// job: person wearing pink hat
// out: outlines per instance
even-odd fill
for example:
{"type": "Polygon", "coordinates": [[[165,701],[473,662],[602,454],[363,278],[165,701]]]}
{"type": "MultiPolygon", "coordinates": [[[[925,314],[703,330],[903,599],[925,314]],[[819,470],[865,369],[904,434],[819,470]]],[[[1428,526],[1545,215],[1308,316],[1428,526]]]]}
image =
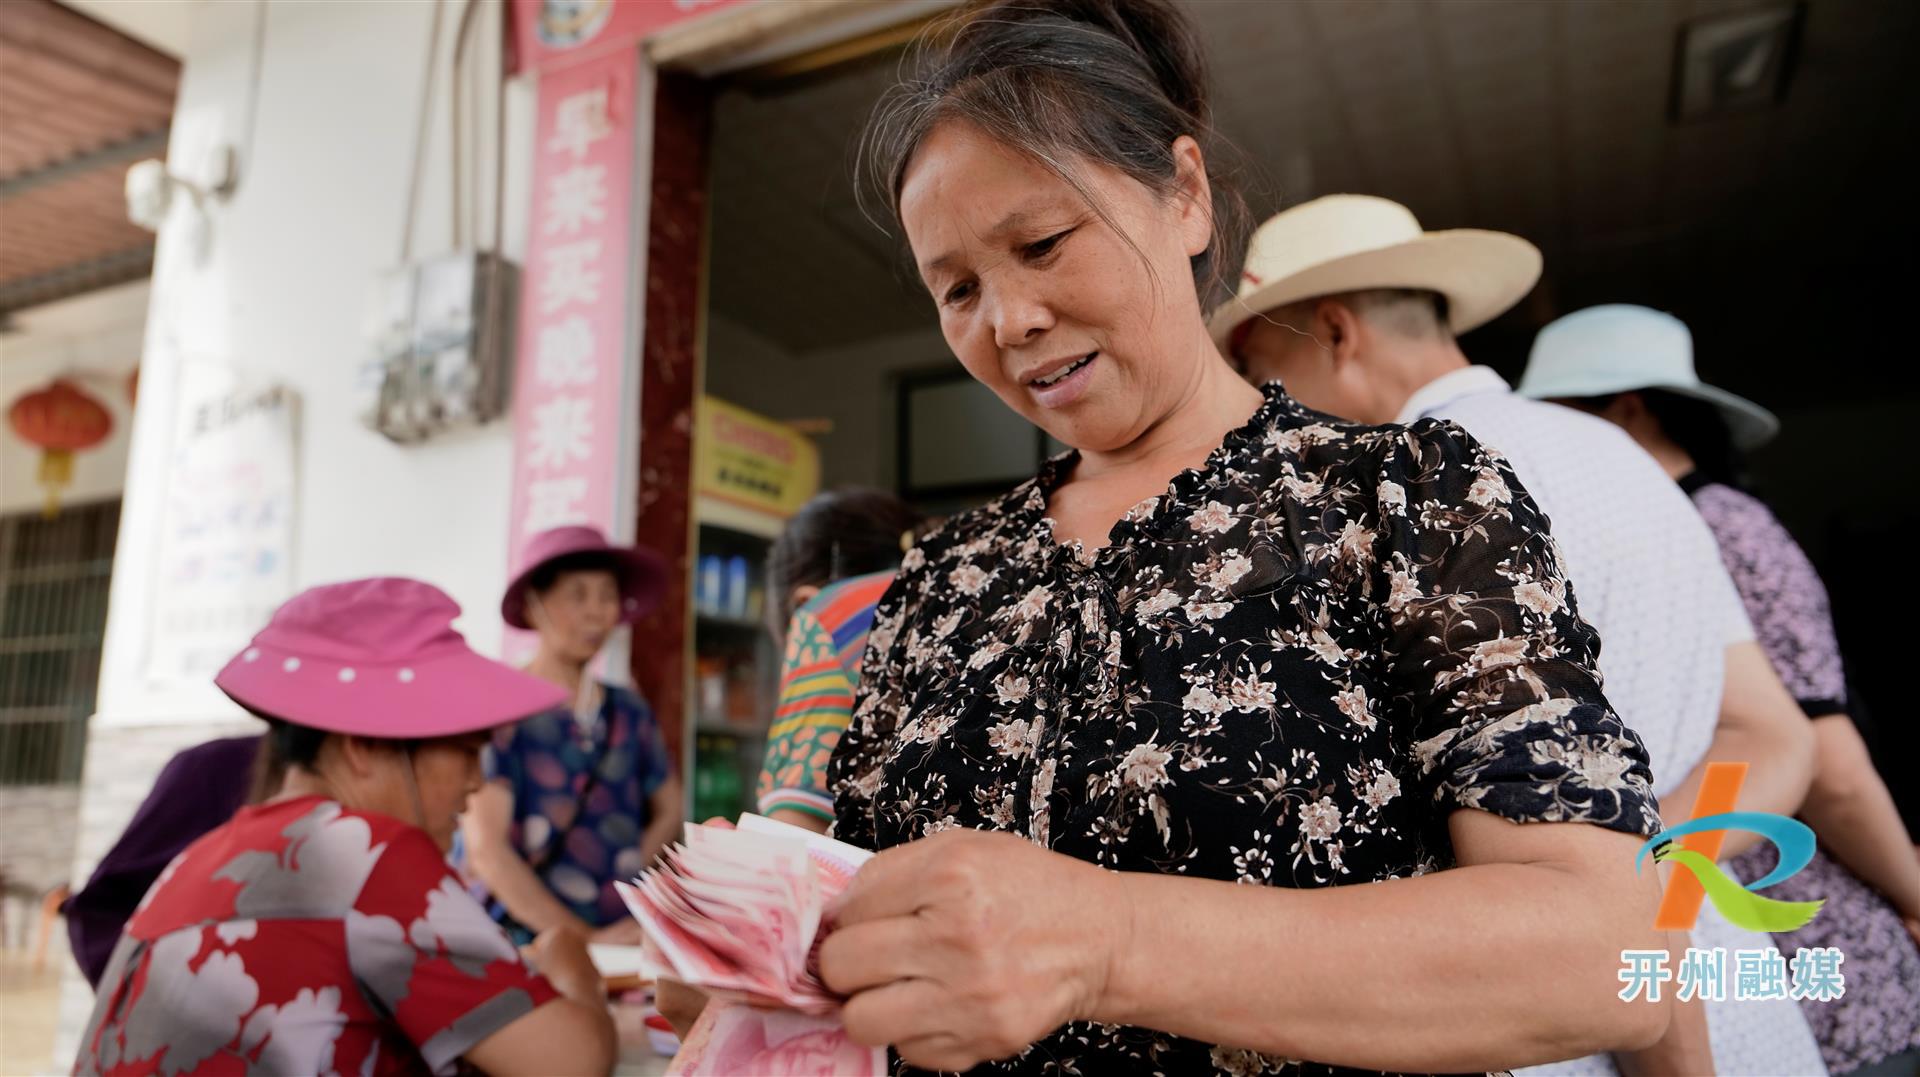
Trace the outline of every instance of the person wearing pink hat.
{"type": "Polygon", "coordinates": [[[587,669],[619,625],[630,623],[657,605],[668,578],[663,561],[648,551],[614,545],[592,526],[568,526],[537,534],[502,599],[501,616],[511,626],[538,632],[539,648],[526,670],[563,692],[567,702],[497,734],[484,759],[487,781],[472,801],[462,829],[469,869],[491,893],[490,912],[517,939],[565,925],[603,942],[638,943],[638,929],[612,885],[636,876],[678,832],[683,820],[682,793],[657,724],[645,700],[629,689],[597,681],[587,669]]]}
{"type": "Polygon", "coordinates": [[[286,773],[276,797],[249,807],[187,848],[156,881],[112,954],[74,1064],[77,1073],[327,1072],[392,1073],[451,1072],[461,1061],[491,1073],[607,1072],[614,1058],[615,1038],[598,977],[577,934],[549,933],[523,955],[466,893],[444,861],[462,805],[480,780],[479,754],[493,728],[554,706],[563,698],[555,686],[474,653],[451,624],[460,608],[441,591],[413,579],[375,578],[313,588],[291,599],[215,679],[223,692],[270,725],[263,749],[286,773]]]}

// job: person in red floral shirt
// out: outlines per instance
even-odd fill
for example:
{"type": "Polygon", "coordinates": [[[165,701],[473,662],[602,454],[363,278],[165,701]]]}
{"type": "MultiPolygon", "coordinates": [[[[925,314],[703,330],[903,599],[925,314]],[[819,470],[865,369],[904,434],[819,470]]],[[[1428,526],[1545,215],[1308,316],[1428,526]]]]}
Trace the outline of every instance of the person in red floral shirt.
{"type": "Polygon", "coordinates": [[[109,963],[74,1067],[79,1074],[443,1073],[462,1061],[492,1073],[607,1072],[616,1042],[599,980],[577,934],[548,933],[524,957],[459,884],[443,859],[467,796],[480,782],[479,754],[494,727],[563,703],[558,688],[475,654],[450,624],[460,609],[443,592],[417,581],[388,578],[314,588],[291,600],[215,680],[234,700],[270,723],[264,749],[288,769],[280,794],[201,838],[170,864],[138,908],[109,963]]]}

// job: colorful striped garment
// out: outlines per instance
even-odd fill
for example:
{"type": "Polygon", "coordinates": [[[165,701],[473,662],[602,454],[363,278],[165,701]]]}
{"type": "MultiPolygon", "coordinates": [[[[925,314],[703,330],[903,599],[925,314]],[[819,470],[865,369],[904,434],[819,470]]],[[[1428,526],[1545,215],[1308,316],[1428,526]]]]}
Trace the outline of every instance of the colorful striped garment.
{"type": "Polygon", "coordinates": [[[827,763],[850,719],[858,686],[860,666],[876,605],[894,578],[892,570],[836,581],[795,611],[788,630],[779,699],[758,784],[758,809],[763,815],[782,808],[830,821],[833,817],[833,799],[826,786],[827,763]]]}

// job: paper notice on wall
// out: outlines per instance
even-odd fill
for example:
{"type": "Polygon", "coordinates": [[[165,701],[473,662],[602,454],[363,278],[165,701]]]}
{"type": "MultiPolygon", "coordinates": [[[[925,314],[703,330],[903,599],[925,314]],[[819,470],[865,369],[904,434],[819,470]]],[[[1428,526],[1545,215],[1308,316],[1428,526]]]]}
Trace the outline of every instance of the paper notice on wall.
{"type": "Polygon", "coordinates": [[[181,378],[154,571],[147,673],[151,682],[204,684],[264,625],[278,605],[291,596],[297,481],[298,401],[293,391],[282,385],[247,381],[233,369],[205,363],[184,363],[181,378]]]}

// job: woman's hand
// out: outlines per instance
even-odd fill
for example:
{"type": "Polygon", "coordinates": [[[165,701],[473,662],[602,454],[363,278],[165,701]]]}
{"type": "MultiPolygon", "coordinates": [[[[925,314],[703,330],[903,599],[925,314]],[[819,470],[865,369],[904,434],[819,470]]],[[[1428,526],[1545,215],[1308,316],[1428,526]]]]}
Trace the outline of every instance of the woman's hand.
{"type": "Polygon", "coordinates": [[[708,1004],[709,997],[698,988],[670,979],[662,978],[655,982],[655,1008],[673,1027],[677,1036],[684,1040],[708,1004]]]}
{"type": "Polygon", "coordinates": [[[1007,834],[956,829],[882,853],[864,866],[829,915],[835,926],[822,945],[819,969],[828,987],[850,996],[842,1015],[851,1038],[868,1045],[892,1045],[909,1064],[934,1070],[965,1070],[985,1060],[1009,1057],[1061,1025],[1093,1014],[1107,982],[1110,955],[1129,944],[1130,910],[1118,876],[1007,834]]]}
{"type": "Polygon", "coordinates": [[[544,930],[523,951],[530,964],[540,973],[564,996],[584,1003],[605,1007],[604,981],[589,956],[585,937],[569,928],[560,927],[544,930]]]}
{"type": "Polygon", "coordinates": [[[641,944],[644,934],[638,922],[630,918],[624,918],[593,931],[588,940],[594,944],[626,946],[636,946],[641,944]]]}

